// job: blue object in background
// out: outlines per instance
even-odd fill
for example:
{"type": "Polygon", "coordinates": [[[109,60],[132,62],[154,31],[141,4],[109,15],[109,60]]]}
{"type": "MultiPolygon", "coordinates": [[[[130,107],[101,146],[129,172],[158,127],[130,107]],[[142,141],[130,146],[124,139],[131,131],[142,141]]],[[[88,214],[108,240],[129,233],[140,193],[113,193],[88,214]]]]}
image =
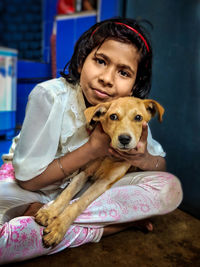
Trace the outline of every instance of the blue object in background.
{"type": "Polygon", "coordinates": [[[57,30],[56,35],[56,61],[57,77],[60,77],[59,73],[60,73],[71,58],[74,50],[74,46],[77,40],[84,31],[85,31],[94,24],[95,24],[97,19],[96,12],[91,12],[88,14],[86,13],[76,14],[58,17],[56,19],[56,26],[57,30]]]}
{"type": "Polygon", "coordinates": [[[121,16],[123,16],[123,5],[125,5],[125,4],[123,0],[99,0],[98,3],[98,10],[97,21],[100,21],[108,19],[112,17],[121,16]]]}
{"type": "Polygon", "coordinates": [[[16,73],[17,57],[17,50],[1,47],[0,48],[0,136],[5,135],[6,139],[10,139],[15,135],[16,121],[16,81],[17,77],[16,73]]]}
{"type": "Polygon", "coordinates": [[[41,82],[46,80],[51,79],[51,65],[49,64],[31,61],[27,61],[19,60],[17,65],[18,73],[17,94],[17,107],[16,120],[17,128],[21,128],[25,115],[25,110],[28,99],[28,96],[35,85],[41,82]]]}

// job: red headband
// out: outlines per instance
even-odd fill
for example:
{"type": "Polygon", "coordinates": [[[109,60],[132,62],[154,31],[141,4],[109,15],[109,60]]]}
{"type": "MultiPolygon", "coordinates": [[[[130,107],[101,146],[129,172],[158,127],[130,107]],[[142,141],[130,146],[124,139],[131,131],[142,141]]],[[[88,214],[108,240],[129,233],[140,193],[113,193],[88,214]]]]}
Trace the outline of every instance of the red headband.
{"type": "MultiPolygon", "coordinates": [[[[123,25],[124,26],[136,33],[141,39],[145,45],[148,52],[150,51],[149,47],[144,37],[136,30],[132,27],[126,24],[119,22],[115,22],[115,24],[123,25]]],[[[91,36],[93,36],[93,34],[97,31],[98,27],[92,32],[91,36]]]]}

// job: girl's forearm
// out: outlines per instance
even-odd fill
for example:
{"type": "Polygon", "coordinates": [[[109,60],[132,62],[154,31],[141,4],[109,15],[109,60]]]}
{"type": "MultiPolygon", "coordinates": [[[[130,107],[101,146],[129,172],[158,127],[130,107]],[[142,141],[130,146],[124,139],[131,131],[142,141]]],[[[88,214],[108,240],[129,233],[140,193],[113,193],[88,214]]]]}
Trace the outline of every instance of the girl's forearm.
{"type": "Polygon", "coordinates": [[[160,156],[153,156],[150,154],[148,154],[148,158],[145,162],[144,168],[142,168],[143,170],[148,171],[166,171],[166,162],[165,158],[164,158],[160,156]]]}
{"type": "Polygon", "coordinates": [[[94,159],[94,155],[92,154],[88,143],[86,143],[86,144],[76,150],[72,152],[67,154],[61,158],[60,157],[60,162],[62,166],[62,169],[57,159],[50,163],[44,172],[32,179],[27,181],[22,181],[18,180],[19,185],[24,189],[32,191],[35,191],[62,180],[65,178],[63,171],[64,169],[64,171],[67,176],[85,165],[89,162],[94,159]]]}

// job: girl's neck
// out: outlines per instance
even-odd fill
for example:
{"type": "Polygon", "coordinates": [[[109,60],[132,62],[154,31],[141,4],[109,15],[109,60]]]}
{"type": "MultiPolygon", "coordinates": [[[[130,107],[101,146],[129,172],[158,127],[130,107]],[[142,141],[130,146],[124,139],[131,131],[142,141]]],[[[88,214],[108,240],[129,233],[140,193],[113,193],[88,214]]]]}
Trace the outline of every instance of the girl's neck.
{"type": "Polygon", "coordinates": [[[86,107],[87,108],[91,106],[92,106],[88,101],[83,92],[83,95],[86,107]]]}

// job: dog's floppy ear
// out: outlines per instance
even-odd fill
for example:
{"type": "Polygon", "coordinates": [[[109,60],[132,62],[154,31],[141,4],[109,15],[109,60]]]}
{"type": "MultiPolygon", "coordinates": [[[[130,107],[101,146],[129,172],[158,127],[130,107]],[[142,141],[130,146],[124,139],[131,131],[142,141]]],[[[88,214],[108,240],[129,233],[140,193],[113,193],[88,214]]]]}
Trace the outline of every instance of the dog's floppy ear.
{"type": "Polygon", "coordinates": [[[162,122],[162,118],[164,113],[164,109],[157,101],[150,99],[145,99],[144,102],[146,109],[151,115],[151,117],[154,117],[157,111],[158,115],[159,121],[162,122]]]}
{"type": "Polygon", "coordinates": [[[100,120],[105,114],[109,108],[111,104],[112,103],[108,102],[106,103],[98,104],[98,105],[87,108],[84,112],[86,119],[89,124],[93,124],[97,121],[101,121],[100,120]]]}

